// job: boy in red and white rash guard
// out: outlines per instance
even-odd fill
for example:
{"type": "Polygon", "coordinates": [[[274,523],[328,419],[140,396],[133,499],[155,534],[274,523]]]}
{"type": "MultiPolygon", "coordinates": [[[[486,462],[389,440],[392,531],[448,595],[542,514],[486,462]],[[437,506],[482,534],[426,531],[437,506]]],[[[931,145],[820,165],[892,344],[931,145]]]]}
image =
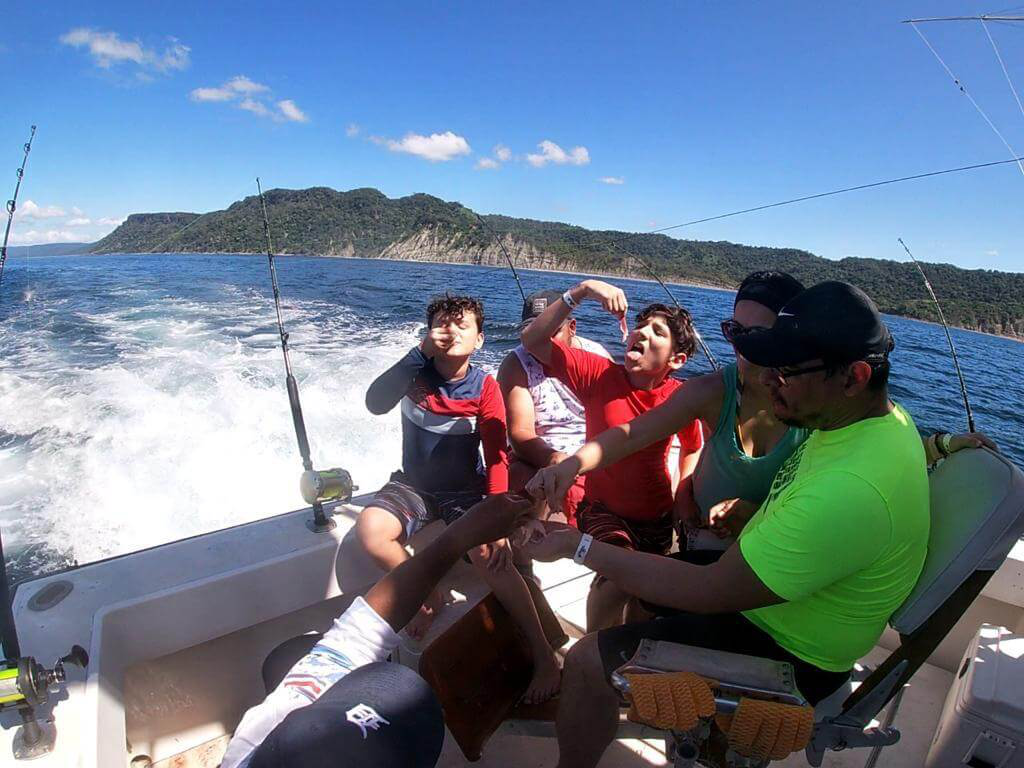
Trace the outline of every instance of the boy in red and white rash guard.
{"type": "MultiPolygon", "coordinates": [[[[390,570],[410,557],[403,546],[413,534],[436,519],[450,524],[483,497],[508,491],[507,447],[504,404],[496,380],[471,364],[469,359],[483,344],[483,303],[473,298],[446,296],[432,302],[427,308],[428,334],[422,343],[373,381],[365,397],[369,411],[382,415],[401,403],[403,440],[402,467],[363,510],[355,530],[365,550],[381,567],[390,570]]],[[[532,599],[522,576],[512,565],[512,553],[506,538],[472,550],[468,556],[525,635],[533,653],[534,676],[524,698],[528,702],[547,699],[558,690],[560,668],[543,630],[532,599]]],[[[436,590],[406,630],[412,637],[423,637],[443,599],[436,590]]]]}
{"type": "MultiPolygon", "coordinates": [[[[545,364],[547,372],[567,384],[585,406],[587,440],[611,427],[618,426],[661,404],[686,383],[671,377],[695,350],[696,338],[688,311],[654,303],[639,313],[635,327],[627,334],[625,362],[620,364],[584,350],[570,348],[552,337],[578,303],[589,298],[602,302],[604,308],[623,319],[628,307],[623,291],[603,281],[586,280],[563,294],[562,300],[551,305],[521,333],[526,349],[545,364]]],[[[577,514],[578,528],[595,539],[644,552],[667,554],[672,542],[674,493],[666,461],[672,438],[666,438],[608,467],[586,476],[584,497],[577,514]]],[[[588,631],[621,624],[629,596],[598,576],[588,597],[588,631]]],[[[700,421],[694,421],[679,432],[681,477],[688,479],[704,442],[700,421]]]]}

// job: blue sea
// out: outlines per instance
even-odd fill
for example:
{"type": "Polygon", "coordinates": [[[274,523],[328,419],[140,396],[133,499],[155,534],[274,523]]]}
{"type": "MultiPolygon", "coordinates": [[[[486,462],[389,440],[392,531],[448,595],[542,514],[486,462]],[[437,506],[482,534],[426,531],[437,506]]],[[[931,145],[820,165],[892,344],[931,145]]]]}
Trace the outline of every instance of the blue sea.
{"type": "MultiPolygon", "coordinates": [[[[297,481],[301,468],[289,413],[266,258],[242,255],[150,254],[11,258],[0,291],[0,523],[13,578],[22,578],[75,562],[83,563],[302,507],[297,481]]],[[[477,362],[492,373],[516,341],[522,301],[508,269],[366,260],[281,257],[277,261],[284,313],[316,466],[346,466],[364,491],[381,485],[400,460],[400,428],[397,413],[374,418],[362,404],[367,384],[421,338],[426,300],[447,290],[484,298],[486,342],[477,362]]],[[[956,329],[953,333],[979,428],[991,436],[1023,467],[1024,344],[956,329]]],[[[888,319],[896,340],[892,394],[910,410],[922,431],[966,428],[959,388],[941,327],[894,317],[888,319]]],[[[732,309],[732,293],[674,285],[673,293],[690,311],[718,360],[732,360],[717,327],[732,309]]],[[[579,331],[620,356],[623,351],[617,322],[586,304],[579,314],[579,331]]],[[[619,280],[634,308],[667,298],[657,283],[619,280]]],[[[567,287],[577,279],[566,274],[521,271],[525,290],[567,287]]],[[[691,377],[711,369],[699,353],[683,370],[691,377]]]]}

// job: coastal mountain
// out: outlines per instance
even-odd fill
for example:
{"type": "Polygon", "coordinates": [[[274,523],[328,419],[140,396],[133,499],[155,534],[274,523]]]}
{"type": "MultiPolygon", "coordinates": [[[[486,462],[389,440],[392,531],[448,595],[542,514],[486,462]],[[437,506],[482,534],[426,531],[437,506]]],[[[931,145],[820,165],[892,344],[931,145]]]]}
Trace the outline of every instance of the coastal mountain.
{"type": "MultiPolygon", "coordinates": [[[[448,262],[501,266],[506,264],[496,238],[500,238],[517,267],[649,278],[639,259],[646,261],[666,281],[690,282],[733,289],[745,275],[754,270],[775,269],[790,272],[808,285],[827,279],[846,280],[863,288],[885,312],[932,321],[939,320],[913,264],[855,257],[832,261],[799,249],[755,247],[722,241],[679,240],[665,235],[592,230],[560,223],[486,215],[484,228],[472,209],[422,193],[392,200],[375,189],[363,188],[344,192],[320,187],[301,190],[271,190],[265,193],[276,253],[448,262]]],[[[111,234],[92,246],[92,252],[219,252],[256,253],[265,250],[259,198],[253,195],[231,205],[228,209],[205,214],[183,213],[133,214],[111,234]]],[[[1024,274],[962,269],[948,264],[924,264],[949,322],[965,328],[1014,337],[1024,337],[1024,274]]]]}
{"type": "Polygon", "coordinates": [[[52,256],[73,255],[89,253],[95,244],[91,242],[73,242],[69,243],[47,243],[35,245],[19,246],[9,246],[8,251],[8,257],[31,257],[52,256]]]}

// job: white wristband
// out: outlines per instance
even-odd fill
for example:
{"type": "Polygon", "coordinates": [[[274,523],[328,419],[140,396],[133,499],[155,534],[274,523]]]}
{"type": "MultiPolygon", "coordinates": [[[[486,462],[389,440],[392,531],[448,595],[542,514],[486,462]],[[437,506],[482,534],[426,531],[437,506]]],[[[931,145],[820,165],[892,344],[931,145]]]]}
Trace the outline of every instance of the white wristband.
{"type": "Polygon", "coordinates": [[[593,537],[588,534],[582,534],[579,544],[573,557],[574,562],[583,565],[593,541],[593,537]]]}
{"type": "Polygon", "coordinates": [[[567,306],[572,310],[578,306],[578,302],[573,298],[571,294],[571,290],[566,290],[562,295],[562,299],[567,306]]]}
{"type": "Polygon", "coordinates": [[[944,433],[937,439],[941,446],[941,450],[944,455],[947,456],[951,454],[951,444],[952,436],[949,432],[944,433]]]}

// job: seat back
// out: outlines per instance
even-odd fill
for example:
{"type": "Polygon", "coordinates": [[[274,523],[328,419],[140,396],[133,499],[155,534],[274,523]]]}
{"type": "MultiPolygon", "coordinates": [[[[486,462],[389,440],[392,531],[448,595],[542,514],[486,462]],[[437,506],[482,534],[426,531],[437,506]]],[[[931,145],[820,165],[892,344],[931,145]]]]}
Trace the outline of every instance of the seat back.
{"type": "Polygon", "coordinates": [[[917,584],[908,597],[890,619],[890,625],[901,634],[901,644],[845,701],[836,721],[865,724],[879,712],[927,659],[966,611],[1024,532],[1024,472],[1000,454],[984,449],[956,452],[937,467],[930,477],[931,523],[928,554],[917,584]]]}
{"type": "Polygon", "coordinates": [[[1024,473],[1002,455],[986,450],[965,450],[952,455],[933,471],[930,478],[931,518],[928,552],[922,572],[914,589],[890,620],[890,625],[902,635],[912,634],[976,571],[995,571],[1024,532],[1024,473]]]}

